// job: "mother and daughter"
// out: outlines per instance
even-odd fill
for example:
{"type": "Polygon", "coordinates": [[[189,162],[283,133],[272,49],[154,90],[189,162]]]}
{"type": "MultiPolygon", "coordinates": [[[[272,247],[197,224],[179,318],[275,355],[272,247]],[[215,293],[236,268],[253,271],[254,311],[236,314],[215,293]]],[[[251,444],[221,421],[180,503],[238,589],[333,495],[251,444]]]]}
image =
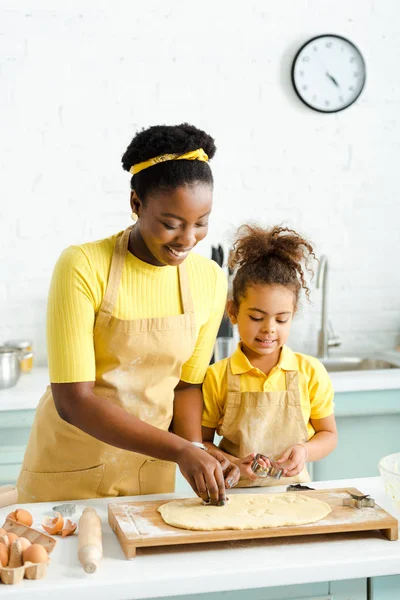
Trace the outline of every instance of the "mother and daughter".
{"type": "Polygon", "coordinates": [[[233,356],[209,367],[218,328],[226,306],[227,282],[222,270],[214,262],[191,251],[206,236],[213,198],[213,179],[209,163],[216,151],[213,138],[191,125],[155,126],[137,133],[122,157],[123,168],[131,174],[130,204],[135,225],[106,239],[68,248],[62,253],[54,269],[47,309],[47,341],[50,383],[38,406],[18,481],[19,503],[173,492],[175,483],[175,463],[198,496],[214,503],[224,502],[227,487],[265,484],[271,480],[258,480],[251,467],[255,453],[262,453],[261,464],[267,467],[271,458],[278,463],[286,481],[307,481],[306,462],[318,460],[332,451],[336,444],[332,386],[324,367],[315,359],[292,351],[285,345],[302,288],[309,293],[303,272],[313,254],[311,245],[294,231],[276,227],[269,229],[246,226],[240,229],[229,260],[236,273],[227,314],[237,326],[241,340],[233,356]],[[218,447],[214,443],[215,431],[222,437],[218,447]]]}

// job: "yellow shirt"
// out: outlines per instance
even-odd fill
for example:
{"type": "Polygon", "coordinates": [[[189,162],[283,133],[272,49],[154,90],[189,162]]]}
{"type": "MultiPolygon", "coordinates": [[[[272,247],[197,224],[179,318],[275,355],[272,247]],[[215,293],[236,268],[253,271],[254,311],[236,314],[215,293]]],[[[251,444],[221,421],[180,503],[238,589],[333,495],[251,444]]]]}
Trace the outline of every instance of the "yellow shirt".
{"type": "MultiPolygon", "coordinates": [[[[95,381],[95,357],[93,339],[94,322],[105,293],[114,245],[117,235],[99,241],[70,247],[62,253],[55,267],[49,293],[47,313],[47,343],[50,377],[52,383],[95,381]]],[[[197,340],[193,355],[182,369],[181,379],[190,383],[202,383],[211,355],[225,306],[227,290],[227,279],[221,268],[213,261],[191,252],[185,260],[188,273],[189,284],[195,308],[197,340]]],[[[128,252],[126,259],[117,300],[113,314],[116,318],[130,320],[141,318],[172,316],[182,313],[177,267],[169,266],[159,267],[147,264],[128,252]]]]}
{"type": "MultiPolygon", "coordinates": [[[[329,376],[325,368],[319,360],[313,357],[299,353],[295,353],[286,346],[282,347],[279,362],[271,371],[268,376],[257,368],[252,366],[248,359],[242,351],[241,342],[231,357],[232,373],[241,375],[240,382],[240,392],[265,392],[281,391],[286,389],[285,371],[292,370],[298,371],[298,375],[302,414],[307,428],[310,439],[315,433],[309,419],[320,419],[332,415],[334,411],[334,390],[329,376]]],[[[216,429],[224,414],[227,395],[227,376],[226,372],[229,358],[220,361],[210,366],[207,371],[203,386],[204,407],[202,421],[202,426],[216,429]]]]}

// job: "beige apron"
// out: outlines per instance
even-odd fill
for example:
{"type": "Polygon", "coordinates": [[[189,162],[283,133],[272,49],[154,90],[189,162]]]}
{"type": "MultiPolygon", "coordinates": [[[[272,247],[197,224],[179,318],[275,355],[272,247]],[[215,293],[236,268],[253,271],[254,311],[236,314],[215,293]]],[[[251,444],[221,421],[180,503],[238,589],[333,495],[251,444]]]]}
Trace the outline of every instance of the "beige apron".
{"type": "MultiPolygon", "coordinates": [[[[112,260],[106,292],[95,322],[94,341],[96,368],[95,394],[101,396],[147,423],[167,432],[173,416],[174,390],[180,379],[182,365],[192,356],[196,341],[195,313],[189,286],[185,262],[178,266],[180,291],[183,313],[177,316],[130,320],[118,319],[111,315],[116,302],[128,248],[130,227],[117,238],[112,260]]],[[[47,501],[172,492],[175,485],[175,464],[116,448],[100,441],[61,419],[56,410],[50,387],[48,387],[38,406],[18,482],[19,502],[47,501]]]]}
{"type": "MultiPolygon", "coordinates": [[[[227,366],[227,386],[228,392],[224,415],[218,427],[217,432],[223,438],[220,443],[221,449],[234,456],[243,458],[253,452],[259,452],[277,460],[289,447],[299,443],[305,443],[308,439],[308,434],[301,409],[297,371],[286,371],[286,390],[271,392],[240,392],[240,374],[233,375],[231,368],[231,359],[227,366]]],[[[247,478],[241,478],[237,487],[269,486],[311,481],[305,466],[303,470],[299,475],[289,478],[282,478],[278,481],[268,478],[259,478],[254,481],[247,478]]]]}

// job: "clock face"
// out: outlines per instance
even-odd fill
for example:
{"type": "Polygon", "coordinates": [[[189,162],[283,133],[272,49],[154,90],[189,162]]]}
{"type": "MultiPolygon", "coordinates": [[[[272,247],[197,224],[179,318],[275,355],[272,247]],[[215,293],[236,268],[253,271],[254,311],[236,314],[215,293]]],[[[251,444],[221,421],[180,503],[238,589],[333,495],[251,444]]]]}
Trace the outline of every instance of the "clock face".
{"type": "Polygon", "coordinates": [[[294,59],[292,69],[292,81],[295,90],[300,99],[309,107],[320,112],[338,112],[350,106],[360,95],[365,83],[366,73],[364,60],[359,50],[349,41],[342,37],[334,35],[321,35],[310,40],[301,47],[294,59]]]}

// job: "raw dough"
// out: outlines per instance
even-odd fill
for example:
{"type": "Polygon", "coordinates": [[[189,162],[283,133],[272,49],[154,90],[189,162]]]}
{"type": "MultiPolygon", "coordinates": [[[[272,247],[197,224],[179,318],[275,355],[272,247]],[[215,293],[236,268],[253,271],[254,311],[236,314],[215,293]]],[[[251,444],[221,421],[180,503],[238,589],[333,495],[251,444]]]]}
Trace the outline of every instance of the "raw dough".
{"type": "Polygon", "coordinates": [[[175,500],[162,505],[158,509],[163,519],[167,524],[184,529],[209,531],[229,529],[258,529],[283,526],[307,524],[321,520],[331,512],[331,508],[327,503],[299,493],[282,493],[278,494],[235,494],[230,496],[226,505],[221,507],[208,505],[203,505],[201,499],[197,498],[191,499],[175,500]]]}

